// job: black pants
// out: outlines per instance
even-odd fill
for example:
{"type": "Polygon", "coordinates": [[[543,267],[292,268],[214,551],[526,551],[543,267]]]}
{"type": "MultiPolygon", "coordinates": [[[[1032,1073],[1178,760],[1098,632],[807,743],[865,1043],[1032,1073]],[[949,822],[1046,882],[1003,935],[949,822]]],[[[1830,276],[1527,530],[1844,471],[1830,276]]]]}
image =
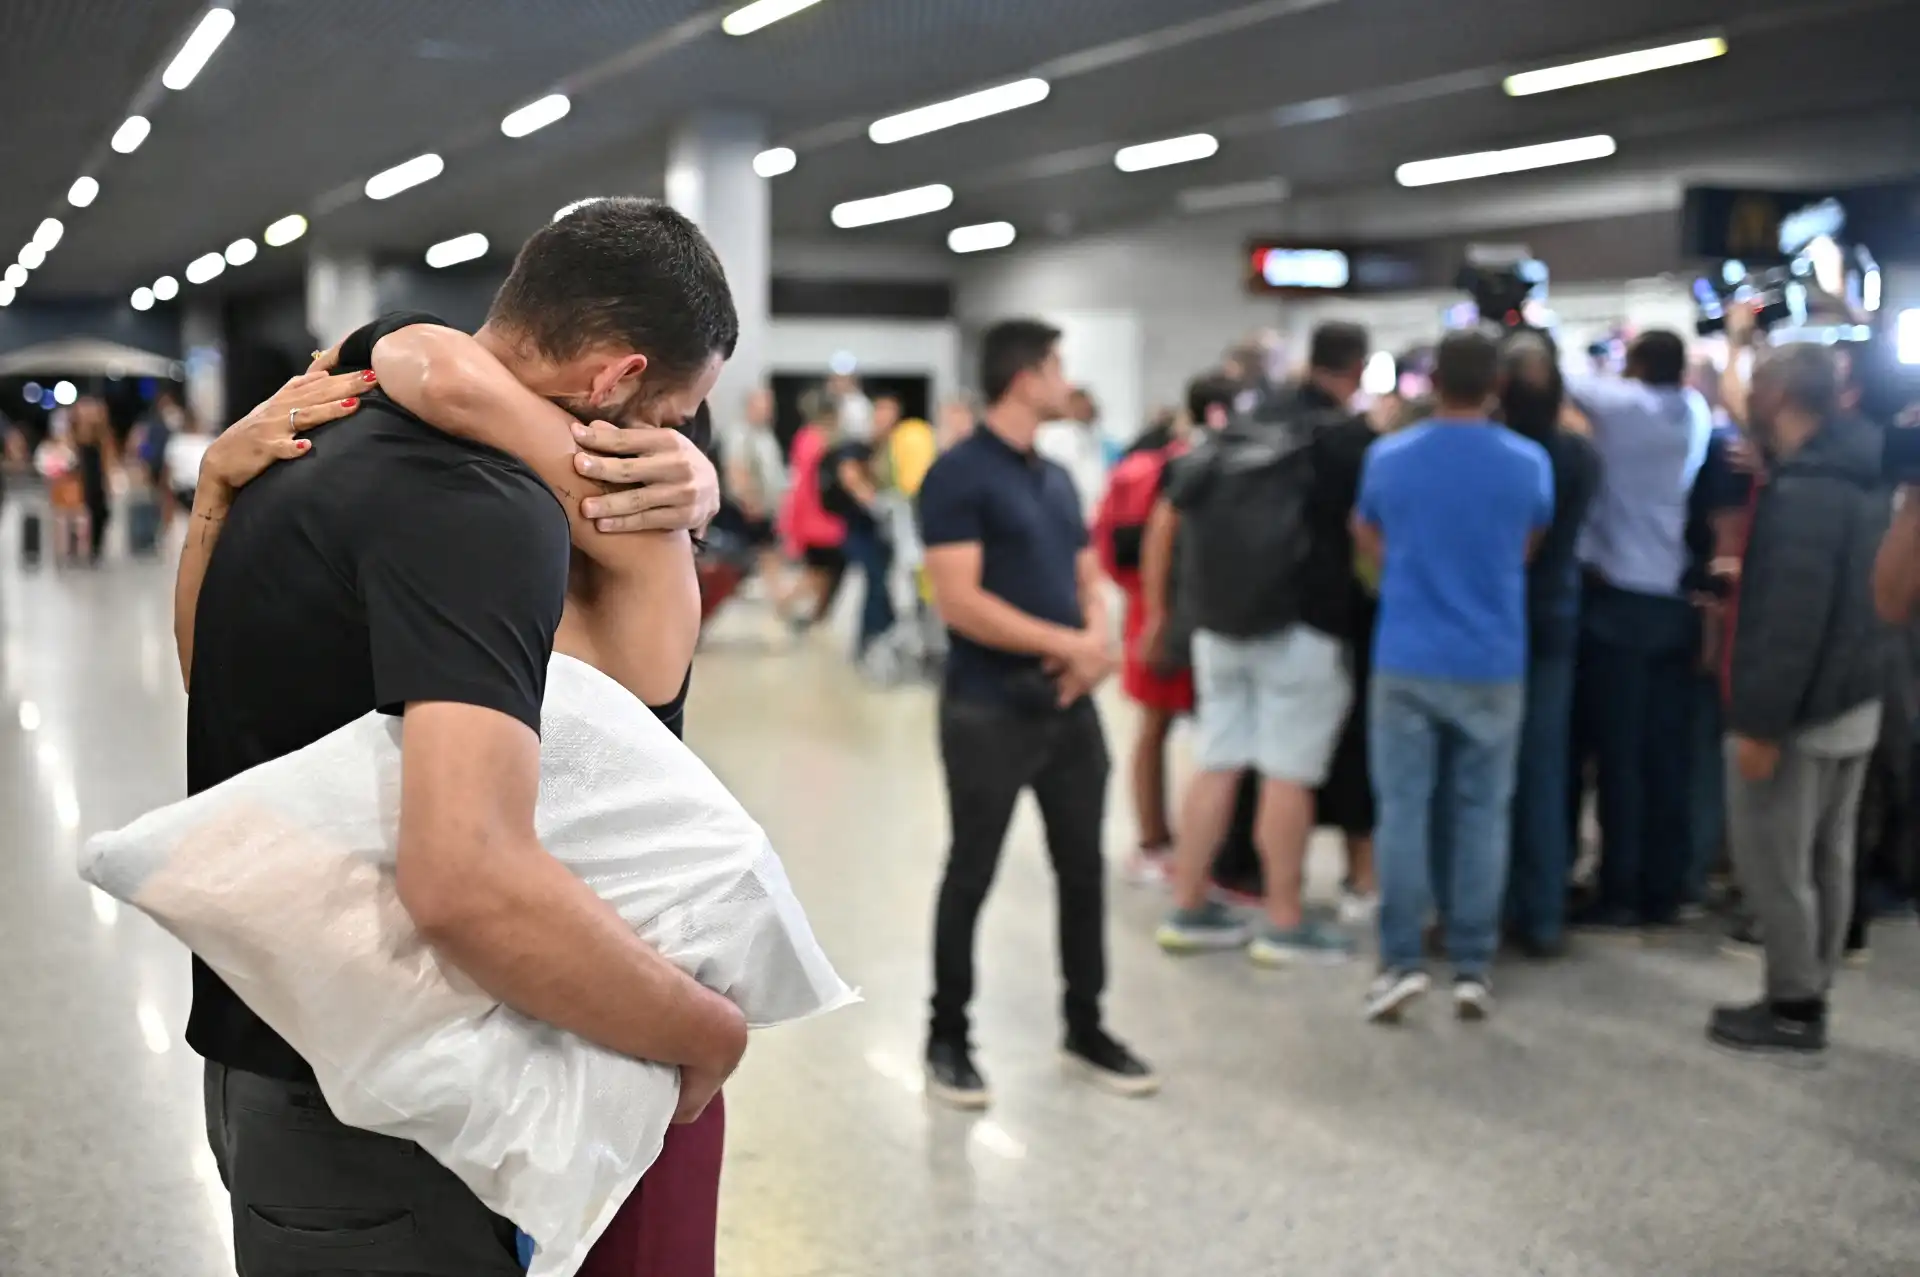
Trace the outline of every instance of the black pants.
{"type": "Polygon", "coordinates": [[[377,1273],[392,1277],[515,1277],[520,1273],[512,1224],[488,1211],[465,1185],[414,1143],[347,1127],[331,1114],[317,1086],[257,1076],[209,1062],[204,1070],[208,1140],[231,1199],[238,1277],[339,1277],[377,1273]]]}
{"type": "Polygon", "coordinates": [[[1063,711],[1033,715],[996,705],[947,699],[940,709],[941,748],[951,815],[952,843],[936,910],[931,1034],[938,1040],[965,1040],[974,981],[973,949],[979,915],[992,883],[1016,801],[1023,790],[1031,788],[1038,803],[1057,884],[1058,944],[1065,987],[1064,1012],[1069,1031],[1088,1031],[1100,1027],[1100,998],[1105,982],[1103,824],[1109,758],[1099,717],[1090,699],[1063,711]]]}

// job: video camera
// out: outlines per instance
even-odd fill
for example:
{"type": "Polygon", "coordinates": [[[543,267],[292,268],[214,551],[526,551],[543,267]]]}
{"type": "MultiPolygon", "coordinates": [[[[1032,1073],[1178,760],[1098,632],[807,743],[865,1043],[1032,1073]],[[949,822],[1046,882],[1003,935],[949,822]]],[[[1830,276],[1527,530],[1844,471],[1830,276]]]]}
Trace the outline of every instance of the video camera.
{"type": "Polygon", "coordinates": [[[1868,324],[1880,307],[1882,282],[1880,268],[1866,245],[1847,242],[1847,211],[1838,200],[1824,198],[1780,219],[1778,253],[1785,263],[1755,270],[1738,258],[1722,262],[1717,278],[1696,278],[1692,289],[1696,305],[1696,330],[1702,337],[1724,332],[1729,307],[1744,307],[1752,311],[1757,331],[1766,334],[1783,325],[1834,331],[1826,340],[1865,340],[1865,334],[1855,330],[1868,324]]]}
{"type": "Polygon", "coordinates": [[[1526,309],[1528,302],[1543,300],[1549,276],[1547,265],[1534,257],[1497,264],[1470,262],[1463,266],[1456,280],[1456,286],[1470,295],[1483,321],[1497,324],[1506,329],[1527,327],[1526,309]]]}

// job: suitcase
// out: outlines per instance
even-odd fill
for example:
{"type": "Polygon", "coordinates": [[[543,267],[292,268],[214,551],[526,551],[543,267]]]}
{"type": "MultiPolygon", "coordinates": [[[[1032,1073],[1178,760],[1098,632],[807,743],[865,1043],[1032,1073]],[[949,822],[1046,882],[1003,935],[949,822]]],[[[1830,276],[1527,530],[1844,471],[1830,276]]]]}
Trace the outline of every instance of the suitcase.
{"type": "Polygon", "coordinates": [[[38,513],[25,513],[22,518],[21,533],[21,553],[23,564],[35,565],[40,562],[43,550],[43,521],[38,513]]]}
{"type": "Polygon", "coordinates": [[[138,556],[145,556],[157,553],[158,549],[160,526],[160,507],[158,502],[151,494],[135,497],[127,508],[129,553],[138,556]]]}

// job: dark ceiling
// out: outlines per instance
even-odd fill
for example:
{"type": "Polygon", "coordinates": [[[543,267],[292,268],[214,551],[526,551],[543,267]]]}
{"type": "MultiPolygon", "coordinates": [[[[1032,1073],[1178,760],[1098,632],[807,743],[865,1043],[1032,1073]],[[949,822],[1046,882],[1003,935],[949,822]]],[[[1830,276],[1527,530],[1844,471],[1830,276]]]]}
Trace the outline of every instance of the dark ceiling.
{"type": "MultiPolygon", "coordinates": [[[[1183,189],[1283,176],[1299,201],[1391,190],[1393,167],[1406,160],[1605,131],[1619,138],[1618,164],[1711,178],[1722,139],[1783,129],[1778,172],[1822,181],[1920,170],[1919,4],[1893,0],[1613,0],[1601,5],[1491,0],[831,0],[742,39],[718,31],[729,4],[685,0],[235,0],[235,31],[186,92],[155,91],[152,80],[201,12],[200,0],[4,0],[0,15],[0,257],[12,252],[49,212],[67,221],[68,235],[22,296],[124,292],[291,211],[313,219],[312,243],[406,253],[476,228],[509,247],[574,197],[615,192],[659,193],[667,136],[677,119],[703,106],[762,111],[801,163],[772,186],[777,235],[937,246],[952,225],[1005,217],[1032,238],[1167,216],[1183,189]],[[1503,73],[1712,32],[1728,35],[1731,54],[1713,62],[1547,95],[1510,100],[1497,87],[1503,73]],[[879,116],[1029,73],[1049,78],[1054,93],[1043,105],[891,146],[870,144],[864,126],[879,116]],[[829,226],[833,203],[932,181],[953,185],[958,199],[948,214],[846,233],[829,226]],[[1110,164],[1117,145],[1206,129],[1222,139],[1211,161],[1124,175],[1110,164]],[[358,186],[371,173],[428,149],[446,156],[445,176],[383,203],[364,200],[358,186]],[[522,140],[504,139],[496,125],[505,112],[559,86],[574,97],[569,117],[522,140]],[[1836,173],[1832,140],[1859,122],[1892,122],[1896,146],[1836,173]],[[104,142],[135,101],[152,99],[153,134],[134,156],[113,155],[104,142]],[[85,170],[103,183],[91,209],[67,210],[63,192],[85,170]]],[[[223,287],[292,270],[300,254],[288,248],[226,275],[223,287]]]]}

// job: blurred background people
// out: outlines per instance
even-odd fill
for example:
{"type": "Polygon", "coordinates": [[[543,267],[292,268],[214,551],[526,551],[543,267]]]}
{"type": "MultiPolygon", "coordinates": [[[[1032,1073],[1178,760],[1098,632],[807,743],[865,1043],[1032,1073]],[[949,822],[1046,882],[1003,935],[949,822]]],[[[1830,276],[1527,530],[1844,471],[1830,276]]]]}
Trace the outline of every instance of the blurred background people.
{"type": "Polygon", "coordinates": [[[87,522],[87,563],[97,565],[101,558],[112,510],[109,478],[118,466],[118,448],[105,401],[93,396],[84,396],[73,405],[70,434],[87,522]]]}
{"type": "Polygon", "coordinates": [[[1538,537],[1550,527],[1554,501],[1552,465],[1544,449],[1487,419],[1499,382],[1499,348],[1479,331],[1457,331],[1442,339],[1433,376],[1440,408],[1433,419],[1382,439],[1368,454],[1354,520],[1362,552],[1382,563],[1369,735],[1378,817],[1375,846],[1380,884],[1380,974],[1368,992],[1367,1018],[1392,1023],[1429,988],[1424,935],[1433,898],[1431,877],[1437,843],[1450,876],[1443,930],[1445,953],[1453,964],[1455,1012],[1464,1019],[1484,1019],[1492,1007],[1490,968],[1496,952],[1508,864],[1510,808],[1524,714],[1527,665],[1527,564],[1538,537]]]}
{"type": "Polygon", "coordinates": [[[1881,726],[1887,636],[1872,603],[1873,556],[1888,527],[1889,506],[1880,482],[1880,441],[1871,427],[1843,409],[1832,356],[1822,347],[1793,344],[1768,353],[1755,370],[1748,401],[1749,426],[1768,463],[1767,480],[1759,492],[1734,604],[1735,625],[1728,669],[1728,807],[1732,845],[1741,883],[1758,924],[1765,955],[1765,991],[1760,1002],[1715,1009],[1708,1030],[1716,1042],[1739,1050],[1817,1052],[1826,1047],[1828,998],[1852,918],[1856,824],[1867,769],[1881,726]]]}
{"type": "Polygon", "coordinates": [[[1686,350],[1678,334],[1656,329],[1638,336],[1628,347],[1624,378],[1581,377],[1569,382],[1569,396],[1588,420],[1602,465],[1601,484],[1582,535],[1579,552],[1588,572],[1581,621],[1579,716],[1595,759],[1601,850],[1597,900],[1576,920],[1584,927],[1614,931],[1669,926],[1677,921],[1693,854],[1690,826],[1693,680],[1699,641],[1698,620],[1682,586],[1689,559],[1685,536],[1689,495],[1707,452],[1713,421],[1702,397],[1685,386],[1686,350]]]}
{"type": "Polygon", "coordinates": [[[774,400],[770,390],[759,386],[748,393],[739,423],[726,437],[724,462],[728,501],[736,507],[742,519],[742,532],[757,561],[761,580],[778,613],[786,614],[789,589],[785,561],[780,551],[776,520],[786,501],[789,479],[785,458],[774,428],[774,400]]]}
{"type": "Polygon", "coordinates": [[[1063,416],[1042,426],[1036,438],[1036,452],[1064,468],[1072,480],[1085,517],[1090,521],[1105,489],[1109,463],[1108,446],[1100,426],[1097,405],[1085,389],[1075,387],[1068,401],[1063,416]]]}
{"type": "Polygon", "coordinates": [[[888,513],[883,509],[880,470],[875,459],[884,457],[891,432],[899,420],[899,401],[885,397],[849,419],[843,408],[841,436],[825,454],[820,466],[821,502],[826,511],[840,521],[844,530],[842,546],[847,562],[859,568],[864,578],[864,591],[854,650],[856,662],[864,662],[873,644],[893,627],[896,613],[889,593],[892,553],[884,522],[888,513]]]}
{"type": "Polygon", "coordinates": [[[779,526],[788,559],[802,563],[802,579],[793,596],[789,620],[801,630],[821,622],[831,610],[846,569],[844,520],[827,509],[823,502],[822,467],[839,437],[839,407],[825,391],[817,388],[802,395],[799,405],[804,422],[796,433],[789,454],[789,484],[779,526]]]}

